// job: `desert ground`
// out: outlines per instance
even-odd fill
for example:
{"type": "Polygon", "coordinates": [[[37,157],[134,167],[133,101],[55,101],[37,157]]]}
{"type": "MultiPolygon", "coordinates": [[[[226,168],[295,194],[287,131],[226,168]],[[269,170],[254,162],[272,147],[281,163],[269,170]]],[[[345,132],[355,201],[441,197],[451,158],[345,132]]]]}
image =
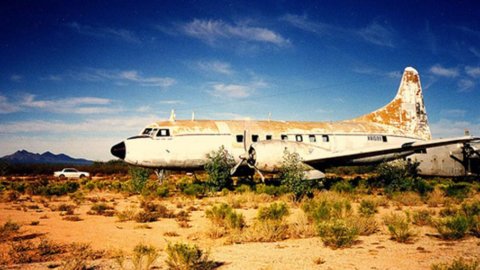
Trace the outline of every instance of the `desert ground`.
{"type": "MultiPolygon", "coordinates": [[[[469,205],[475,211],[480,211],[480,194],[474,184],[465,198],[450,197],[438,187],[423,197],[411,191],[387,196],[380,190],[367,191],[315,190],[313,198],[297,201],[289,194],[274,195],[254,191],[246,187],[199,196],[172,191],[167,195],[157,196],[132,194],[114,191],[99,183],[113,181],[109,176],[82,182],[76,191],[62,195],[35,195],[27,189],[22,193],[5,188],[1,193],[0,214],[0,269],[210,269],[201,267],[175,268],[168,264],[168,246],[180,243],[195,246],[206,254],[214,269],[431,269],[432,265],[447,264],[460,259],[466,262],[473,262],[480,258],[480,240],[477,228],[454,236],[438,229],[440,220],[450,212],[459,211],[469,205]],[[314,222],[305,209],[305,205],[312,200],[327,202],[346,202],[349,206],[339,211],[343,221],[353,217],[366,217],[367,223],[359,226],[366,232],[357,234],[349,244],[328,244],[318,231],[319,225],[314,222]],[[224,203],[235,213],[243,216],[244,223],[239,226],[227,225],[221,220],[216,220],[207,212],[224,203]],[[259,211],[273,205],[283,205],[289,212],[263,228],[259,211]],[[387,219],[394,214],[404,218],[407,228],[399,233],[405,238],[397,237],[389,230],[387,219]],[[363,201],[371,202],[373,213],[365,214],[361,205],[363,201]],[[137,251],[139,246],[154,249],[153,253],[137,251]],[[139,216],[139,211],[146,215],[139,216]]],[[[22,181],[18,179],[3,179],[3,183],[10,181],[22,181]]],[[[176,190],[173,184],[169,190],[176,190]]]]}

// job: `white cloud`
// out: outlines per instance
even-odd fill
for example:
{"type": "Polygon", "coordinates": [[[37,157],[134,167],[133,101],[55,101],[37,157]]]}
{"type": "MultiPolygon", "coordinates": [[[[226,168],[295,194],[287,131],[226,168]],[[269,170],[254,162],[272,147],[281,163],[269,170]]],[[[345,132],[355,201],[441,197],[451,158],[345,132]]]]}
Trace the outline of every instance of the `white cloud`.
{"type": "Polygon", "coordinates": [[[470,76],[474,78],[479,78],[480,76],[480,67],[476,67],[466,66],[465,68],[465,72],[470,76]]]}
{"type": "Polygon", "coordinates": [[[394,47],[393,40],[393,31],[390,29],[377,23],[378,22],[374,22],[369,25],[357,31],[357,34],[366,41],[373,44],[380,46],[389,47],[394,47]]]}
{"type": "Polygon", "coordinates": [[[459,74],[459,72],[457,68],[445,68],[438,64],[436,64],[430,68],[430,72],[435,75],[445,77],[453,78],[458,76],[459,74]]]}
{"type": "Polygon", "coordinates": [[[30,132],[41,132],[51,134],[86,133],[90,134],[94,132],[97,134],[103,132],[111,133],[128,131],[134,134],[138,133],[144,126],[158,120],[157,118],[151,115],[137,117],[108,117],[97,119],[87,119],[80,122],[50,121],[41,120],[19,121],[0,123],[0,134],[10,134],[30,132]]]}
{"type": "Polygon", "coordinates": [[[4,114],[16,112],[21,110],[20,109],[17,105],[12,103],[8,101],[7,97],[0,95],[0,114],[4,114]]]}
{"type": "Polygon", "coordinates": [[[174,84],[175,80],[171,78],[165,77],[144,77],[139,74],[140,73],[134,70],[130,70],[132,71],[123,71],[119,73],[119,77],[126,80],[130,81],[137,82],[142,86],[157,86],[165,88],[170,86],[174,84]]]}
{"type": "Polygon", "coordinates": [[[10,76],[10,80],[16,82],[21,82],[23,78],[23,76],[16,74],[14,74],[10,76]]]}
{"type": "Polygon", "coordinates": [[[158,103],[163,104],[175,105],[178,104],[182,104],[186,103],[180,100],[164,100],[162,101],[161,101],[158,103]]]}
{"type": "Polygon", "coordinates": [[[466,111],[465,110],[457,109],[445,109],[440,111],[440,115],[446,117],[464,117],[466,113],[466,111]]]}
{"type": "Polygon", "coordinates": [[[234,73],[229,63],[218,61],[214,60],[216,61],[198,61],[197,66],[202,70],[208,72],[212,72],[221,74],[230,75],[234,73]]]}
{"type": "Polygon", "coordinates": [[[359,29],[350,29],[325,23],[312,21],[305,15],[301,16],[292,14],[288,14],[280,18],[293,26],[302,30],[316,34],[320,36],[327,36],[335,38],[349,40],[356,39],[379,46],[388,47],[395,47],[394,42],[395,32],[389,27],[382,25],[375,21],[364,27],[359,29]]]}
{"type": "Polygon", "coordinates": [[[242,23],[234,25],[224,22],[221,20],[204,20],[194,19],[192,22],[184,24],[180,26],[181,31],[185,34],[192,37],[197,38],[209,44],[213,44],[219,40],[232,39],[241,40],[251,42],[257,42],[268,43],[280,46],[285,46],[290,44],[290,42],[279,34],[269,29],[260,27],[253,27],[242,23]]]}
{"type": "Polygon", "coordinates": [[[398,71],[384,71],[379,69],[368,67],[357,67],[353,69],[353,72],[360,74],[364,74],[378,76],[392,78],[396,79],[400,79],[402,76],[402,72],[398,71]]]}
{"type": "Polygon", "coordinates": [[[67,26],[81,34],[94,37],[108,39],[115,39],[120,40],[131,43],[141,43],[141,41],[134,32],[124,29],[118,29],[106,27],[97,27],[86,25],[80,24],[76,22],[72,22],[67,26]]]}
{"type": "Polygon", "coordinates": [[[17,104],[23,108],[30,108],[43,110],[56,113],[65,113],[88,114],[111,113],[120,111],[120,109],[115,108],[105,107],[113,102],[109,99],[93,97],[79,97],[59,99],[41,100],[37,99],[35,95],[29,94],[24,96],[23,100],[17,104]]]}
{"type": "Polygon", "coordinates": [[[443,138],[463,136],[465,131],[465,130],[469,130],[471,135],[478,136],[480,135],[480,123],[473,123],[466,121],[455,121],[444,119],[442,119],[435,123],[430,123],[430,127],[434,138],[443,138]]]}
{"type": "Polygon", "coordinates": [[[44,77],[40,77],[41,80],[56,81],[62,81],[63,79],[64,78],[60,75],[54,75],[52,74],[44,77]]]}
{"type": "Polygon", "coordinates": [[[210,92],[213,96],[231,98],[245,98],[251,95],[251,94],[254,90],[254,88],[245,85],[233,84],[227,84],[219,83],[213,85],[213,90],[210,92]]]}
{"type": "Polygon", "coordinates": [[[141,75],[141,73],[135,70],[122,70],[124,71],[90,68],[88,68],[83,71],[72,71],[68,73],[68,77],[76,80],[92,82],[103,81],[113,81],[118,84],[122,85],[127,82],[132,82],[136,83],[141,86],[150,87],[159,87],[166,88],[171,86],[176,83],[175,79],[168,77],[157,77],[159,76],[147,77],[141,75]]]}
{"type": "Polygon", "coordinates": [[[466,79],[462,79],[458,81],[459,92],[468,92],[472,90],[475,86],[475,82],[471,80],[466,79]]]}

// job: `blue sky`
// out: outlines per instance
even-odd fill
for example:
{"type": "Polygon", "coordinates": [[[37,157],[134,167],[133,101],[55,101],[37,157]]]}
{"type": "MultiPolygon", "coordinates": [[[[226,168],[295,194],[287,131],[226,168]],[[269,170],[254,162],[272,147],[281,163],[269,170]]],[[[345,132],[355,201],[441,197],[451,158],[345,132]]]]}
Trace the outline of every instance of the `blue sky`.
{"type": "Polygon", "coordinates": [[[190,119],[193,110],[197,119],[267,119],[270,112],[275,120],[323,121],[349,119],[371,111],[388,103],[395,95],[403,69],[408,66],[414,66],[420,73],[429,120],[434,137],[461,136],[465,128],[480,136],[480,23],[476,1],[459,1],[447,3],[439,1],[139,1],[2,1],[0,7],[0,156],[24,149],[35,152],[49,151],[97,160],[113,159],[109,152],[111,145],[138,132],[150,122],[168,118],[172,108],[176,110],[177,119],[190,119]]]}

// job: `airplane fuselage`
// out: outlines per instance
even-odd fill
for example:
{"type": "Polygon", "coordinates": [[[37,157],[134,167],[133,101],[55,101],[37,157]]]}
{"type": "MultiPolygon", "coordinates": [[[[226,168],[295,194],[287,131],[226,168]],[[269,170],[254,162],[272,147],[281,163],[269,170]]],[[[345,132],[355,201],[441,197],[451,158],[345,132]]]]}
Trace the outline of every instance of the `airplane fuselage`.
{"type": "MultiPolygon", "coordinates": [[[[234,158],[237,163],[240,159],[239,157],[254,143],[264,141],[284,141],[299,142],[303,145],[309,145],[325,151],[325,153],[333,153],[348,150],[362,149],[391,144],[400,144],[420,140],[406,135],[399,129],[373,123],[365,123],[353,121],[329,122],[294,122],[272,121],[241,121],[231,120],[225,121],[203,120],[180,120],[158,122],[148,126],[141,132],[145,134],[125,139],[124,144],[125,153],[124,160],[129,163],[140,166],[162,169],[189,171],[202,169],[208,160],[207,155],[223,146],[234,158]]],[[[361,159],[351,162],[351,165],[380,162],[391,157],[386,155],[367,159],[361,159]]],[[[262,170],[276,172],[276,167],[268,168],[264,166],[262,170]]]]}

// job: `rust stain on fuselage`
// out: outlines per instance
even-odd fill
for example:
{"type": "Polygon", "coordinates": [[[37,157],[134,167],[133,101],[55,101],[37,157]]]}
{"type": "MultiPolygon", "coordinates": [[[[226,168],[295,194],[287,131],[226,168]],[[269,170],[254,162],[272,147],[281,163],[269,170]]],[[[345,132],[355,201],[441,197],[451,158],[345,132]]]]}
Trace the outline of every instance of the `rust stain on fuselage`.
{"type": "Polygon", "coordinates": [[[173,122],[169,121],[161,121],[148,126],[151,128],[162,128],[160,127],[170,128],[172,136],[203,134],[221,134],[225,132],[220,130],[217,123],[224,123],[229,129],[228,133],[233,135],[242,134],[246,131],[250,131],[252,133],[267,134],[275,136],[297,134],[382,134],[404,136],[408,135],[400,129],[375,123],[342,121],[336,122],[304,122],[264,121],[240,120],[178,120],[173,122]]]}

